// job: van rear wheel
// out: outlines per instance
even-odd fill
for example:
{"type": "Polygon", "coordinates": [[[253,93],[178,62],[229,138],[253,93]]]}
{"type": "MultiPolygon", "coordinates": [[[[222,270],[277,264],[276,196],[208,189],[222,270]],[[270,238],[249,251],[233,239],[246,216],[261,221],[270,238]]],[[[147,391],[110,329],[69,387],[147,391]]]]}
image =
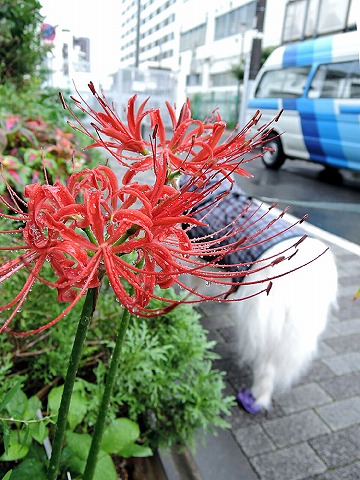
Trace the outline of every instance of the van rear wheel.
{"type": "Polygon", "coordinates": [[[266,167],[270,169],[277,170],[283,165],[286,159],[283,149],[281,141],[279,137],[275,132],[271,132],[267,137],[267,140],[264,145],[263,151],[262,160],[266,167]]]}

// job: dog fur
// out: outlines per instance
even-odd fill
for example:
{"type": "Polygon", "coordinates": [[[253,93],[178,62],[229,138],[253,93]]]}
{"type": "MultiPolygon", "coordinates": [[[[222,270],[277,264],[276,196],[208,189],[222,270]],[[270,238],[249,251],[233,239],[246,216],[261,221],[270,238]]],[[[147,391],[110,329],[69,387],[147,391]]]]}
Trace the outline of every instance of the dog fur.
{"type": "MultiPolygon", "coordinates": [[[[332,253],[328,250],[319,258],[308,265],[275,280],[269,295],[258,295],[250,299],[231,304],[234,311],[238,333],[238,345],[242,361],[251,367],[253,375],[253,381],[250,391],[257,406],[261,409],[269,409],[274,391],[285,391],[306,371],[317,352],[319,338],[325,329],[330,309],[336,298],[337,284],[337,271],[332,253]]],[[[318,239],[308,237],[298,248],[297,254],[289,261],[281,262],[258,273],[251,274],[251,281],[280,274],[307,263],[326,249],[326,245],[318,239]]],[[[297,238],[290,238],[279,242],[264,253],[263,257],[274,255],[295,243],[297,238]]],[[[259,285],[242,286],[246,295],[258,290],[259,285]]]]}

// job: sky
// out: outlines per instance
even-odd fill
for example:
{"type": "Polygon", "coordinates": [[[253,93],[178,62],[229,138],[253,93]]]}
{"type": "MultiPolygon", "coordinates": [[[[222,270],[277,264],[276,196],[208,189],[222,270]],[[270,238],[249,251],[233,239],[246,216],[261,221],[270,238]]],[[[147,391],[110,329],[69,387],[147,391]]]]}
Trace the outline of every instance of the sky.
{"type": "Polygon", "coordinates": [[[120,39],[121,35],[119,31],[121,21],[120,0],[77,0],[40,0],[42,7],[41,14],[45,17],[44,22],[56,26],[57,32],[68,28],[75,37],[86,37],[90,39],[90,54],[92,66],[94,71],[106,75],[113,73],[117,70],[119,61],[120,51],[120,39]]]}

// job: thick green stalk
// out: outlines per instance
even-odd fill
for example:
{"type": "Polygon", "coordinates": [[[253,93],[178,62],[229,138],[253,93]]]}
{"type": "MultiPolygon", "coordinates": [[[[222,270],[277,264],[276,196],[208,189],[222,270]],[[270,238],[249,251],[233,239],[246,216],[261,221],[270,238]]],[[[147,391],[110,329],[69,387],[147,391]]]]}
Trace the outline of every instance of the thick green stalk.
{"type": "Polygon", "coordinates": [[[47,474],[47,480],[56,480],[58,473],[63,444],[67,422],[67,418],[72,394],[73,388],[77,373],[83,346],[88,328],[95,309],[98,293],[98,288],[90,288],[87,292],[77,330],[75,337],[64,384],[63,392],[59,409],[52,449],[52,453],[47,474]]]}
{"type": "Polygon", "coordinates": [[[102,438],[105,426],[106,418],[112,392],[115,381],[120,359],[121,352],[124,339],[129,322],[130,314],[128,310],[124,307],[124,311],[111,360],[110,366],[102,399],[98,414],[91,445],[87,460],[87,462],[83,476],[83,480],[92,480],[94,476],[96,466],[102,438]]]}

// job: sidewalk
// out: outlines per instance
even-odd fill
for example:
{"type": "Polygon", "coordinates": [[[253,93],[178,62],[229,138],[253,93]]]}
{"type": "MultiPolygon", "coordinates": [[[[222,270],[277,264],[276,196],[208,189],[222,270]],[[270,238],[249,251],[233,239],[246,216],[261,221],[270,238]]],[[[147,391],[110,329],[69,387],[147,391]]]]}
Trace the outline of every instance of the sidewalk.
{"type": "MultiPolygon", "coordinates": [[[[325,480],[360,479],[360,299],[354,302],[353,297],[360,285],[360,247],[309,225],[304,228],[311,234],[322,238],[331,248],[336,258],[339,276],[338,311],[334,313],[322,338],[318,357],[307,374],[286,394],[275,396],[272,410],[267,413],[261,413],[254,416],[235,406],[229,419],[231,430],[219,432],[218,436],[207,437],[205,447],[200,444],[193,458],[193,475],[182,476],[178,471],[168,471],[168,480],[257,480],[325,480]]],[[[215,350],[222,356],[215,366],[226,372],[227,393],[233,395],[248,382],[248,372],[239,369],[236,359],[237,354],[234,339],[234,321],[226,304],[201,304],[202,323],[209,332],[209,339],[218,341],[215,350]]]]}

